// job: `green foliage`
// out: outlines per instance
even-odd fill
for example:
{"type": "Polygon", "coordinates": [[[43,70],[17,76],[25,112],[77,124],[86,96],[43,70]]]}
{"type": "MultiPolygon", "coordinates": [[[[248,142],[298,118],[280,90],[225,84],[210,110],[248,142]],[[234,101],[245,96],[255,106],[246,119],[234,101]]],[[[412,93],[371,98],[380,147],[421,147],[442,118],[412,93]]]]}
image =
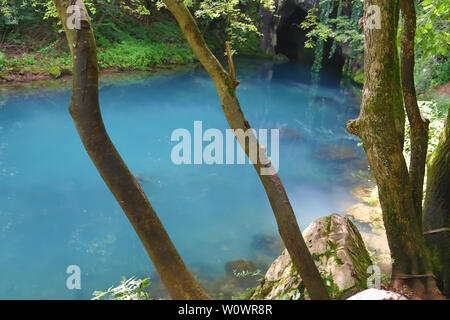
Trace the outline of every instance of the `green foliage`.
{"type": "Polygon", "coordinates": [[[245,278],[251,276],[253,277],[258,276],[262,276],[261,271],[262,270],[257,270],[253,272],[249,272],[251,271],[246,270],[239,272],[237,270],[233,270],[233,273],[236,277],[241,278],[245,278]]]}
{"type": "MultiPolygon", "coordinates": [[[[100,69],[145,70],[164,65],[190,63],[196,59],[179,27],[167,11],[158,12],[166,6],[159,0],[144,1],[140,0],[83,0],[90,14],[97,44],[100,69]]],[[[4,19],[0,19],[0,30],[4,35],[4,43],[10,46],[19,46],[24,48],[21,53],[5,51],[0,58],[0,71],[2,75],[14,74],[47,73],[55,77],[60,74],[60,70],[71,69],[71,60],[56,10],[51,0],[40,1],[0,0],[0,11],[4,19]],[[38,24],[42,26],[39,30],[35,27],[38,24]]],[[[234,50],[244,55],[254,56],[259,54],[259,33],[255,25],[258,9],[261,3],[268,8],[274,10],[274,0],[193,1],[185,0],[184,2],[197,17],[202,31],[208,44],[214,52],[223,51],[225,40],[231,40],[234,50]]]]}
{"type": "Polygon", "coordinates": [[[240,0],[222,1],[205,0],[200,3],[199,9],[195,11],[195,16],[203,20],[205,24],[210,24],[217,20],[225,20],[225,32],[226,36],[233,46],[238,43],[245,42],[247,34],[251,32],[258,32],[258,31],[252,19],[239,8],[240,0]]]}
{"type": "Polygon", "coordinates": [[[415,67],[415,78],[416,86],[418,94],[433,95],[429,93],[432,89],[438,86],[445,84],[450,81],[450,51],[447,56],[433,55],[423,55],[420,49],[416,49],[416,55],[417,57],[415,67]]]}
{"type": "Polygon", "coordinates": [[[415,77],[418,94],[424,94],[431,96],[430,91],[435,87],[446,83],[450,81],[450,53],[449,49],[450,43],[449,23],[450,17],[450,2],[446,0],[424,0],[419,3],[417,7],[417,21],[416,44],[416,54],[415,77]]]}
{"type": "MultiPolygon", "coordinates": [[[[419,106],[422,116],[430,120],[429,129],[429,137],[427,153],[427,158],[431,156],[438,144],[442,133],[444,129],[448,110],[450,103],[450,97],[444,97],[442,98],[437,98],[427,101],[418,101],[419,106]]],[[[407,121],[405,124],[405,140],[404,151],[403,151],[406,162],[409,166],[411,152],[410,135],[410,125],[407,121]]],[[[425,199],[426,194],[427,178],[427,173],[425,173],[424,189],[423,198],[425,199]]]]}
{"type": "MultiPolygon", "coordinates": [[[[311,48],[315,47],[318,39],[326,40],[333,35],[333,31],[332,26],[325,22],[323,22],[319,15],[319,8],[314,8],[309,10],[307,15],[304,21],[300,23],[299,27],[305,30],[311,29],[307,34],[307,39],[305,43],[305,48],[311,48]]],[[[333,3],[328,0],[328,3],[333,3]]]]}
{"type": "MultiPolygon", "coordinates": [[[[362,14],[362,1],[358,0],[353,1],[352,13],[351,16],[342,15],[342,0],[338,0],[338,6],[336,10],[335,17],[333,17],[335,9],[335,0],[325,0],[320,2],[319,7],[309,10],[305,19],[298,27],[308,31],[305,43],[305,48],[315,48],[315,59],[312,70],[316,73],[320,71],[322,64],[323,57],[324,43],[332,38],[333,42],[328,58],[332,58],[337,48],[337,43],[347,44],[352,49],[352,55],[350,59],[353,60],[353,56],[362,54],[363,50],[363,44],[364,38],[358,25],[358,21],[362,14]]],[[[351,67],[351,60],[349,64],[351,67]]]]}
{"type": "Polygon", "coordinates": [[[166,64],[183,64],[193,62],[195,58],[194,54],[189,47],[185,45],[159,43],[151,43],[141,40],[126,40],[119,43],[114,43],[111,47],[99,49],[98,54],[99,67],[103,69],[106,68],[119,68],[125,70],[146,70],[154,66],[160,66],[166,64]]]}
{"type": "Polygon", "coordinates": [[[6,56],[4,52],[0,51],[0,69],[3,69],[5,65],[7,62],[6,56]]]}
{"type": "Polygon", "coordinates": [[[441,55],[445,57],[449,53],[450,39],[449,25],[450,23],[450,2],[447,0],[424,0],[419,3],[418,12],[417,26],[416,41],[423,52],[423,54],[426,58],[429,54],[435,55],[441,55]]]}
{"type": "Polygon", "coordinates": [[[128,279],[124,277],[119,285],[115,287],[111,286],[108,290],[104,292],[100,291],[95,291],[93,294],[94,298],[92,300],[108,299],[111,300],[150,300],[150,298],[146,290],[146,289],[151,283],[148,278],[140,280],[135,277],[132,277],[128,279]]]}

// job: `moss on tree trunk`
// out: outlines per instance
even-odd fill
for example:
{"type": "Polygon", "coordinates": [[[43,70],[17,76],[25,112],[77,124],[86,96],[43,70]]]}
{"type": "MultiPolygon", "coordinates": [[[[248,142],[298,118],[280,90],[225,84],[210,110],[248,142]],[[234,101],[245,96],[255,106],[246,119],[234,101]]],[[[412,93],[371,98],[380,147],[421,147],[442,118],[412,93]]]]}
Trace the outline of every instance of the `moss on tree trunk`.
{"type": "Polygon", "coordinates": [[[424,227],[426,242],[430,251],[433,271],[437,278],[437,282],[444,295],[450,296],[450,126],[449,122],[450,108],[447,118],[446,125],[438,146],[428,161],[428,170],[426,196],[424,207],[424,227]]]}
{"type": "Polygon", "coordinates": [[[427,296],[435,292],[434,280],[430,275],[430,270],[425,248],[425,243],[421,226],[421,218],[417,213],[414,198],[414,189],[403,154],[405,111],[403,104],[403,100],[396,38],[398,29],[399,13],[399,1],[372,0],[364,2],[364,14],[363,21],[365,38],[364,63],[365,67],[363,97],[360,114],[357,120],[351,120],[346,124],[349,132],[357,135],[362,139],[364,148],[377,182],[381,207],[389,245],[394,262],[392,268],[392,286],[399,288],[406,286],[412,289],[421,296],[427,296]],[[376,5],[380,10],[380,18],[381,26],[378,30],[371,23],[375,12],[367,9],[372,5],[376,5]]]}

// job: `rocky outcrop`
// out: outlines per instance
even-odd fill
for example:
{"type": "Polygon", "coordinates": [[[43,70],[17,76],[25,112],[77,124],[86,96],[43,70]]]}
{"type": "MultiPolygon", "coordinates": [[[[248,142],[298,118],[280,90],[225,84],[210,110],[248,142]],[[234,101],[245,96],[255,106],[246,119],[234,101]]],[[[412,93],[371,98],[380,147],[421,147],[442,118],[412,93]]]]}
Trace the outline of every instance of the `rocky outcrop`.
{"type": "MultiPolygon", "coordinates": [[[[300,9],[303,13],[300,15],[304,18],[309,10],[315,7],[318,1],[312,0],[274,0],[275,11],[268,10],[261,4],[258,12],[259,18],[259,29],[261,33],[260,49],[263,54],[273,55],[277,53],[276,48],[280,41],[278,33],[284,30],[283,27],[293,24],[292,16],[298,13],[300,9]]],[[[344,68],[349,76],[356,81],[361,78],[363,67],[363,63],[362,59],[357,59],[351,58],[353,54],[352,49],[348,44],[339,43],[337,53],[344,58],[344,68]]],[[[352,0],[342,0],[342,15],[351,16],[352,10],[352,0]]],[[[305,40],[304,36],[307,31],[299,31],[304,35],[295,35],[296,42],[302,42],[302,47],[305,40]]],[[[300,56],[306,56],[312,53],[300,48],[301,51],[300,56]]],[[[302,21],[295,21],[294,24],[298,24],[302,21]]]]}
{"type": "MultiPolygon", "coordinates": [[[[327,286],[333,298],[341,298],[360,290],[366,287],[367,269],[372,263],[359,232],[350,219],[344,218],[335,213],[329,216],[317,219],[304,231],[304,238],[323,278],[327,280],[327,286]]],[[[295,269],[286,248],[279,257],[273,262],[259,286],[255,288],[251,294],[251,299],[308,299],[308,295],[305,289],[301,278],[295,269]]]]}
{"type": "Polygon", "coordinates": [[[297,6],[306,12],[314,7],[314,0],[274,0],[275,9],[273,12],[265,8],[262,3],[259,10],[260,24],[260,30],[262,34],[260,48],[263,53],[270,54],[274,54],[277,43],[277,30],[281,23],[294,11],[297,6]]]}

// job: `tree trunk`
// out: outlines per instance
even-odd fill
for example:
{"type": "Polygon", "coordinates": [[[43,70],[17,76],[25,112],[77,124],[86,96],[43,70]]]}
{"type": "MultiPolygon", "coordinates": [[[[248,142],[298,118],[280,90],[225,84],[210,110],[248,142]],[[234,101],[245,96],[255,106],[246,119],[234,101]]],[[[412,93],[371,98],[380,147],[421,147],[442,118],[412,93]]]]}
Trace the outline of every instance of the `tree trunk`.
{"type": "Polygon", "coordinates": [[[437,148],[428,161],[428,171],[426,197],[424,207],[424,229],[426,242],[431,254],[433,271],[437,279],[437,283],[445,296],[450,297],[450,195],[450,126],[449,122],[450,112],[450,106],[449,108],[446,125],[437,148]]]}
{"type": "Polygon", "coordinates": [[[422,229],[422,211],[423,189],[428,142],[428,127],[429,121],[422,118],[417,101],[414,77],[415,53],[414,46],[415,42],[416,22],[416,18],[415,5],[413,0],[400,0],[400,5],[402,16],[401,55],[401,69],[403,96],[410,127],[411,155],[409,170],[409,174],[412,188],[415,210],[418,218],[419,228],[422,229]]]}
{"type": "Polygon", "coordinates": [[[399,4],[398,0],[387,1],[383,0],[364,1],[364,24],[365,44],[364,55],[365,77],[361,110],[358,119],[349,121],[346,126],[349,132],[357,135],[362,139],[364,148],[377,182],[381,207],[389,245],[394,262],[392,268],[392,285],[396,288],[409,287],[422,297],[427,296],[434,288],[434,281],[430,273],[425,248],[425,243],[415,205],[413,193],[413,188],[403,153],[405,110],[404,112],[396,38],[399,18],[399,4]],[[377,29],[370,25],[372,12],[368,12],[369,5],[377,5],[380,9],[380,16],[381,28],[377,29]]]}
{"type": "Polygon", "coordinates": [[[251,128],[244,116],[235,93],[237,82],[228,74],[207,46],[201,33],[194,19],[182,1],[174,0],[164,0],[165,4],[175,17],[180,27],[194,52],[212,79],[214,83],[220,99],[224,113],[230,126],[234,131],[239,143],[249,157],[249,145],[258,145],[258,153],[261,159],[252,159],[255,168],[263,184],[275,216],[281,237],[290,255],[294,265],[304,282],[309,294],[312,299],[322,300],[329,299],[328,293],[315,264],[302,236],[294,213],[284,188],[279,177],[271,165],[264,165],[267,154],[264,147],[260,145],[253,133],[249,138],[250,142],[248,144],[236,134],[236,130],[241,129],[245,131],[251,128]],[[262,169],[271,170],[272,174],[266,175],[262,174],[262,169]]]}
{"type": "Polygon", "coordinates": [[[185,265],[144,193],[113,145],[105,129],[100,112],[98,92],[98,70],[96,46],[94,36],[89,17],[83,2],[79,0],[54,0],[67,37],[73,59],[73,84],[71,100],[69,110],[84,146],[98,171],[130,221],[154,264],[157,271],[172,299],[209,299],[208,295],[204,292],[185,265]],[[81,29],[69,29],[67,23],[69,16],[67,9],[69,5],[79,5],[81,16],[81,29]]]}

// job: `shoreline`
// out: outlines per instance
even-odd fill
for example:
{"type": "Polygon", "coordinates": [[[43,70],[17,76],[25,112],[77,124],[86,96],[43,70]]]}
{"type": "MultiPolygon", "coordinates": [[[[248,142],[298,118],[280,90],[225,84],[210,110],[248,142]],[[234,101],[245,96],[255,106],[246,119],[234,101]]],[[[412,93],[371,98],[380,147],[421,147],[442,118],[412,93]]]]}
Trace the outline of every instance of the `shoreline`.
{"type": "MultiPolygon", "coordinates": [[[[48,74],[39,74],[33,76],[10,81],[0,81],[0,93],[8,93],[13,92],[41,90],[70,89],[72,85],[72,75],[70,74],[55,78],[48,74]]],[[[169,65],[152,67],[146,70],[122,70],[119,68],[112,68],[99,70],[99,87],[106,85],[111,81],[113,81],[118,77],[124,78],[129,77],[131,81],[140,78],[146,78],[151,75],[156,74],[178,72],[185,70],[195,69],[201,65],[198,61],[185,64],[173,64],[169,65]]]]}

